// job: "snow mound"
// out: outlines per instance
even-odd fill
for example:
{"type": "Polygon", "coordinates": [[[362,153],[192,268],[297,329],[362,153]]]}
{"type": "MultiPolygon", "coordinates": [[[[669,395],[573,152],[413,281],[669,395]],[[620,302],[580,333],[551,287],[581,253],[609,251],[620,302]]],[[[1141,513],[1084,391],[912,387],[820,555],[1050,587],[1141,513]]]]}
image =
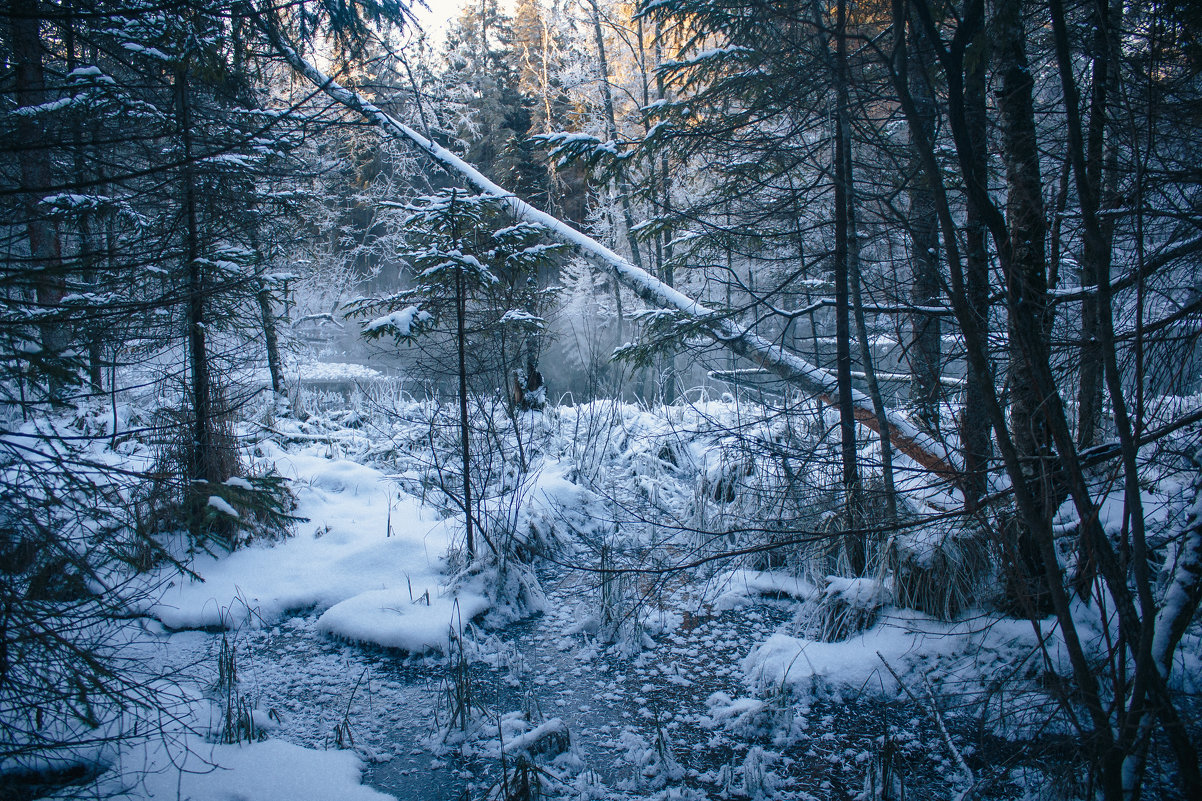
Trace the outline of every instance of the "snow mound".
{"type": "Polygon", "coordinates": [[[491,603],[481,595],[463,594],[453,597],[425,596],[411,600],[407,586],[402,588],[365,592],[334,605],[318,619],[316,626],[319,631],[349,640],[366,642],[416,653],[434,650],[448,651],[449,632],[487,611],[491,603]]]}
{"type": "Polygon", "coordinates": [[[385,479],[379,471],[352,461],[340,459],[331,461],[326,465],[314,471],[308,478],[310,486],[332,493],[349,493],[355,496],[372,494],[380,490],[380,482],[385,479]]]}
{"type": "Polygon", "coordinates": [[[317,751],[275,740],[247,745],[209,745],[195,737],[188,737],[189,752],[183,755],[171,753],[161,746],[149,749],[149,767],[134,788],[114,797],[128,800],[181,798],[193,801],[362,801],[393,801],[393,797],[360,784],[363,762],[353,751],[339,750],[317,751]]]}
{"type": "MultiPolygon", "coordinates": [[[[416,498],[400,495],[380,471],[345,460],[323,458],[312,450],[274,456],[274,467],[291,480],[298,500],[297,513],[310,521],[299,524],[296,536],[274,544],[255,544],[224,556],[198,555],[188,566],[204,581],[191,581],[167,571],[151,579],[163,586],[146,612],[171,628],[235,627],[244,623],[270,623],[291,611],[311,608],[321,612],[365,592],[392,591],[407,604],[411,587],[414,598],[428,593],[434,599],[444,578],[442,559],[454,536],[451,524],[433,519],[416,498]]],[[[449,616],[439,614],[438,628],[444,638],[449,616]]],[[[365,600],[360,606],[370,610],[373,601],[365,600]]]]}
{"type": "Polygon", "coordinates": [[[719,611],[740,608],[753,596],[785,597],[801,600],[808,600],[817,596],[820,592],[811,582],[791,574],[779,571],[760,571],[739,569],[730,572],[719,584],[726,587],[714,602],[714,610],[719,611]]]}
{"type": "Polygon", "coordinates": [[[775,691],[785,687],[800,695],[806,695],[817,683],[890,695],[900,690],[881,659],[897,669],[917,654],[927,657],[950,654],[965,644],[965,636],[950,626],[940,626],[924,618],[906,621],[898,609],[899,618],[886,624],[881,624],[839,642],[822,642],[792,636],[778,632],[752,649],[741,663],[748,684],[760,692],[775,691]]]}

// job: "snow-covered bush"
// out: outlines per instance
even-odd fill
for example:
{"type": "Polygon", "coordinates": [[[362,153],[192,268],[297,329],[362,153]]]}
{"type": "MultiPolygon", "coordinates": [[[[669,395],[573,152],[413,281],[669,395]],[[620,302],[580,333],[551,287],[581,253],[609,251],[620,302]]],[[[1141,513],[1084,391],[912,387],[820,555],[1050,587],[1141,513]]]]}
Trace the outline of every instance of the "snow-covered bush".
{"type": "Polygon", "coordinates": [[[949,527],[936,523],[893,537],[888,548],[889,566],[893,573],[893,589],[899,605],[922,611],[944,620],[952,619],[979,601],[985,584],[994,572],[995,556],[985,533],[975,526],[949,527]]]}

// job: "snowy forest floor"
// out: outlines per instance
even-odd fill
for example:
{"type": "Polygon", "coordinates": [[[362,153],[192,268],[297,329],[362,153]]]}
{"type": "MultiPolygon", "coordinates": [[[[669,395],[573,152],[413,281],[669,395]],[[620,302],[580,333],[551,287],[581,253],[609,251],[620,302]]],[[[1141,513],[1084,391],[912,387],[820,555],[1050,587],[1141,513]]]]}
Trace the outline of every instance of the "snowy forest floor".
{"type": "MultiPolygon", "coordinates": [[[[391,650],[343,643],[318,633],[313,615],[289,618],[277,626],[250,630],[238,637],[240,690],[278,723],[271,735],[312,749],[335,747],[336,728],[343,724],[368,764],[363,781],[400,799],[480,798],[501,783],[499,721],[517,716],[563,720],[571,736],[571,752],[551,761],[542,783],[549,796],[595,798],[692,797],[848,798],[859,794],[887,736],[897,751],[894,765],[911,791],[943,795],[958,777],[929,714],[901,701],[883,705],[870,693],[812,701],[800,709],[784,703],[757,722],[758,701],[748,698],[739,664],[750,649],[793,616],[796,601],[752,596],[732,608],[705,618],[690,618],[634,655],[578,630],[587,613],[578,576],[557,580],[545,574],[549,612],[469,643],[476,720],[466,741],[446,737],[446,684],[451,664],[444,656],[409,657],[391,650]]],[[[177,655],[213,665],[221,642],[217,634],[179,634],[177,655]]]]}
{"type": "MultiPolygon", "coordinates": [[[[609,547],[678,552],[685,541],[660,537],[651,521],[678,522],[699,497],[731,502],[719,488],[732,471],[723,439],[745,415],[749,431],[772,427],[748,411],[713,403],[702,415],[604,405],[547,410],[524,443],[537,469],[517,511],[499,502],[493,519],[505,517],[550,556],[531,568],[489,569],[453,579],[447,562],[460,534],[456,518],[415,492],[428,485],[430,422],[391,413],[381,427],[353,408],[257,423],[246,430],[255,470],[273,468],[290,479],[303,521],[288,540],[253,544],[225,556],[197,555],[190,564],[204,583],[163,572],[147,579],[149,601],[128,647],[151,675],[173,675],[180,701],[163,737],[136,741],[102,757],[95,791],[131,799],[170,797],[259,801],[524,798],[607,799],[795,799],[954,798],[1043,799],[1087,797],[1079,756],[1050,688],[1059,655],[1053,630],[973,609],[948,622],[875,600],[872,625],[836,643],[810,637],[815,602],[821,595],[812,566],[714,564],[608,582],[594,568],[598,530],[609,547]],[[232,728],[251,742],[217,744],[232,728]],[[1039,653],[1039,638],[1049,644],[1050,666],[1039,653]]],[[[1200,638],[1188,634],[1179,680],[1196,701],[1200,638]]],[[[1153,765],[1150,792],[1172,798],[1153,765]]]]}

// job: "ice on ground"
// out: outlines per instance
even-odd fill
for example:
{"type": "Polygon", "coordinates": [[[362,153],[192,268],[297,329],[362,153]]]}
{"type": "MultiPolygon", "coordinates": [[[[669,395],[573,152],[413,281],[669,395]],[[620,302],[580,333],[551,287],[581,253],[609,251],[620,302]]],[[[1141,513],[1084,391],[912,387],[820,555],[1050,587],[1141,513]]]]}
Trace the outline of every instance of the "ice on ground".
{"type": "Polygon", "coordinates": [[[316,624],[318,630],[344,639],[367,642],[412,652],[448,649],[450,630],[459,632],[464,624],[488,610],[490,602],[482,596],[463,592],[456,597],[440,597],[435,595],[412,597],[406,587],[390,589],[364,592],[335,605],[321,615],[316,624]]]}
{"type": "MultiPolygon", "coordinates": [[[[247,622],[272,622],[291,610],[313,608],[324,611],[367,593],[364,598],[332,615],[328,631],[359,639],[354,632],[376,631],[382,639],[404,640],[397,625],[403,616],[415,639],[429,643],[428,632],[437,629],[444,640],[452,600],[439,597],[443,557],[453,537],[452,524],[432,519],[415,498],[399,494],[380,471],[348,461],[323,458],[312,449],[298,453],[276,453],[272,458],[276,469],[291,480],[298,499],[297,513],[310,521],[299,524],[295,537],[273,544],[255,544],[219,558],[205,554],[195,557],[189,566],[204,582],[164,574],[162,581],[171,578],[147,612],[171,628],[231,627],[247,622]],[[385,627],[381,608],[408,606],[410,590],[415,599],[428,593],[434,604],[421,614],[398,615],[385,627]],[[353,609],[368,617],[354,628],[348,618],[353,609]]],[[[474,596],[460,601],[465,621],[482,611],[480,598],[474,596]]]]}

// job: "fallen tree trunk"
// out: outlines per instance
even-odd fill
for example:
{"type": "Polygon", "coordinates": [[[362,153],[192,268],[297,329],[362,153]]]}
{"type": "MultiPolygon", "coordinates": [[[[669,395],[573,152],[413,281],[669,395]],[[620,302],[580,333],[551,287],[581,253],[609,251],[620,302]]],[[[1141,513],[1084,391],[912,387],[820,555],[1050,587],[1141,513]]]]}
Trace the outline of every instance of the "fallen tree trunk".
{"type": "MultiPolygon", "coordinates": [[[[837,405],[838,393],[836,377],[778,345],[738,325],[728,315],[712,310],[642,270],[592,238],[499,187],[458,156],[390,116],[356,92],[342,86],[304,59],[269,21],[260,19],[260,26],[280,55],[299,73],[335,101],[357,113],[394,138],[404,140],[484,194],[498,199],[514,217],[544,227],[552,238],[568,246],[591,263],[613,274],[622,284],[651,306],[683,313],[697,323],[697,327],[721,345],[780,377],[787,383],[814,396],[827,405],[837,405]]],[[[899,413],[891,410],[886,412],[890,440],[894,447],[917,463],[959,487],[961,472],[955,465],[951,454],[938,442],[924,433],[899,413]]],[[[880,425],[868,395],[852,389],[855,419],[879,434],[880,425]]]]}

